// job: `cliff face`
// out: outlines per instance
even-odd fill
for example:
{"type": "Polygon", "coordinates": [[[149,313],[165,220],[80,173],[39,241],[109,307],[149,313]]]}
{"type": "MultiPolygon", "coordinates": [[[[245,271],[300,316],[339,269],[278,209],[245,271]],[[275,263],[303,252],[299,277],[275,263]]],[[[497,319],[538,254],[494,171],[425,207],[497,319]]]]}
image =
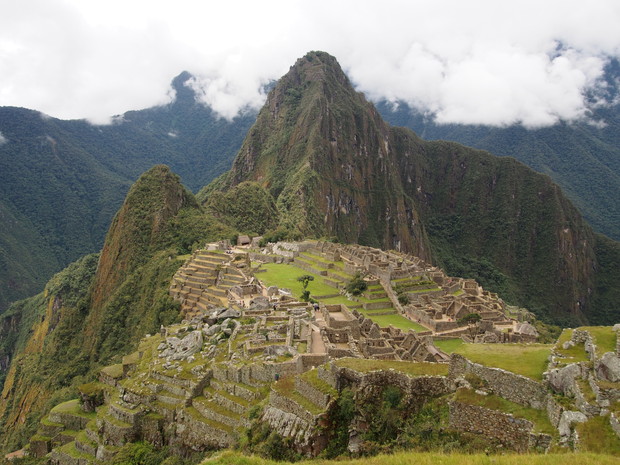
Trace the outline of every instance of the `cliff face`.
{"type": "Polygon", "coordinates": [[[595,238],[591,229],[555,184],[546,176],[537,173],[511,158],[501,158],[453,143],[424,141],[409,130],[391,127],[383,121],[373,106],[354,90],[334,58],[322,52],[311,52],[295,64],[272,91],[234,162],[232,169],[209,188],[225,189],[247,180],[259,182],[276,200],[282,226],[299,229],[304,235],[336,237],[340,240],[411,252],[445,267],[450,274],[477,278],[486,287],[499,292],[509,301],[530,307],[540,315],[550,315],[553,321],[565,323],[583,322],[602,310],[591,307],[591,294],[596,278],[595,238]]]}
{"type": "Polygon", "coordinates": [[[168,221],[178,213],[185,206],[197,207],[197,203],[180,183],[179,178],[163,165],[157,165],[140,177],[130,190],[120,210],[114,218],[103,247],[93,290],[92,303],[94,308],[100,307],[114,288],[136,267],[146,262],[158,243],[168,221]]]}

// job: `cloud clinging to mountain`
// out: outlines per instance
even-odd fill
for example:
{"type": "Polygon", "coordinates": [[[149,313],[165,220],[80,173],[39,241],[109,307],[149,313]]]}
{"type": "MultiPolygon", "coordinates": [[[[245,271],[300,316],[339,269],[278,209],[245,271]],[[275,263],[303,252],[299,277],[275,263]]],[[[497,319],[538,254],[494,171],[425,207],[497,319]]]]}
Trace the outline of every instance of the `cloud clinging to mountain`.
{"type": "Polygon", "coordinates": [[[24,0],[5,4],[0,19],[0,105],[27,106],[63,118],[87,117],[100,122],[117,113],[168,102],[170,79],[184,69],[197,76],[192,84],[203,100],[228,119],[243,109],[260,107],[264,100],[263,85],[283,75],[295,60],[310,50],[326,50],[338,59],[358,89],[374,99],[403,100],[444,123],[549,125],[561,120],[572,120],[587,116],[586,94],[600,87],[605,61],[620,54],[620,6],[616,0],[581,1],[567,0],[504,2],[485,0],[384,1],[267,1],[205,2],[182,0],[175,2],[110,0],[106,2],[84,2],[76,0],[24,0]]]}

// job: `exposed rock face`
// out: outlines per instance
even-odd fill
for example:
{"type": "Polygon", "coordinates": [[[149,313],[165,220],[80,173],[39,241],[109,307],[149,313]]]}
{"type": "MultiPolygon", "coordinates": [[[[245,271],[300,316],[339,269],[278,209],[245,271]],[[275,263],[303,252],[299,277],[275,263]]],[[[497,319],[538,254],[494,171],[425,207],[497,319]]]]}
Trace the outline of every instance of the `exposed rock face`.
{"type": "Polygon", "coordinates": [[[614,382],[620,382],[620,357],[611,352],[607,352],[596,363],[595,369],[597,378],[605,381],[614,382]]]}
{"type": "Polygon", "coordinates": [[[551,388],[555,391],[569,396],[574,395],[576,379],[582,377],[582,370],[579,364],[571,364],[559,369],[553,369],[548,372],[547,379],[551,388]]]}
{"type": "Polygon", "coordinates": [[[560,441],[563,443],[568,443],[574,435],[573,429],[574,423],[581,423],[587,421],[587,417],[583,413],[575,411],[564,411],[561,416],[560,421],[558,426],[558,430],[560,435],[560,441]]]}
{"type": "Polygon", "coordinates": [[[165,347],[162,351],[159,356],[163,358],[168,358],[171,360],[183,360],[194,354],[202,349],[203,342],[202,331],[193,331],[180,340],[178,337],[168,337],[165,343],[165,347]]]}

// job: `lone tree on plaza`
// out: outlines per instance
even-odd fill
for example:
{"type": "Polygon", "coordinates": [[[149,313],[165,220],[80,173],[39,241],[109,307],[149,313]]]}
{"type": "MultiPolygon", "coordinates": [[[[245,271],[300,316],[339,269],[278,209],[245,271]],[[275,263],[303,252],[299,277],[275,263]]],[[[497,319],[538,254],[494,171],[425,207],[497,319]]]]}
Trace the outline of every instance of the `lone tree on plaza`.
{"type": "Polygon", "coordinates": [[[306,302],[310,300],[310,293],[307,289],[309,282],[314,280],[314,276],[310,275],[302,275],[297,278],[297,281],[302,283],[303,291],[300,298],[302,301],[306,302]]]}

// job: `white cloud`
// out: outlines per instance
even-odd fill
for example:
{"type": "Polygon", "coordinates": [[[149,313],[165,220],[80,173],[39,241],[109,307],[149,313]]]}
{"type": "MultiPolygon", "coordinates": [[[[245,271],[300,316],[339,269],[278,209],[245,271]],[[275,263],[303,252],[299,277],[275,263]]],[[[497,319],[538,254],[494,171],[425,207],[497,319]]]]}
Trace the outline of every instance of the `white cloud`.
{"type": "Polygon", "coordinates": [[[2,133],[1,131],[0,133],[0,145],[2,145],[8,142],[8,140],[6,139],[2,133]]]}
{"type": "Polygon", "coordinates": [[[431,0],[421,1],[387,0],[381,3],[349,0],[312,2],[275,0],[223,2],[115,0],[88,3],[81,0],[4,0],[0,24],[0,105],[26,106],[62,118],[87,117],[98,122],[109,121],[109,116],[170,101],[169,82],[184,69],[197,76],[192,84],[202,99],[227,119],[246,108],[258,108],[264,100],[262,85],[283,75],[296,59],[310,50],[326,50],[338,59],[360,91],[375,99],[403,100],[419,109],[435,115],[438,122],[461,122],[501,125],[521,123],[531,127],[580,118],[588,113],[584,94],[597,89],[606,57],[620,55],[620,4],[615,0],[559,0],[507,2],[492,0],[431,0]]]}

